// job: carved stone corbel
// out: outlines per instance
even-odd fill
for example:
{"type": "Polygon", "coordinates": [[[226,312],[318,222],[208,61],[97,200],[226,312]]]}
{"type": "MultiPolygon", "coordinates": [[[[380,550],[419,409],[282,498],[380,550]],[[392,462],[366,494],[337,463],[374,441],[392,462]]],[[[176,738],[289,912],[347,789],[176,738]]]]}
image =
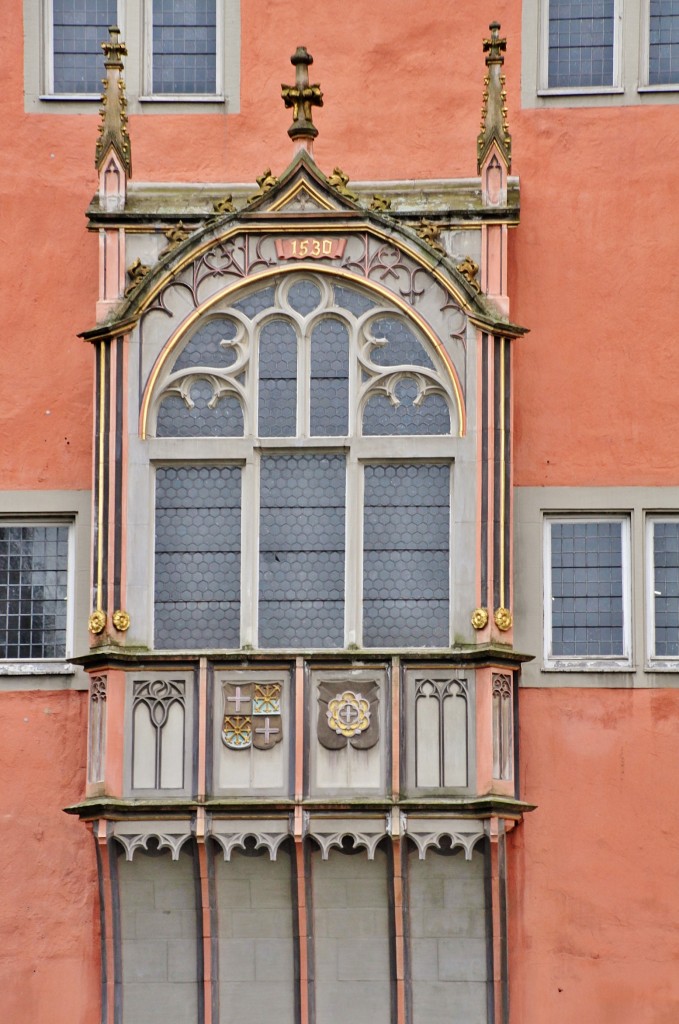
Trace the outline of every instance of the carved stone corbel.
{"type": "Polygon", "coordinates": [[[424,860],[428,848],[440,846],[441,840],[446,836],[450,841],[452,850],[459,846],[465,853],[465,859],[471,860],[474,847],[486,834],[482,822],[468,819],[417,818],[410,815],[406,824],[406,832],[416,845],[419,852],[419,859],[424,860]]]}
{"type": "Polygon", "coordinates": [[[379,843],[388,833],[388,829],[391,825],[390,817],[338,819],[317,817],[311,816],[308,833],[318,844],[321,850],[323,860],[327,860],[331,848],[336,847],[341,849],[345,839],[350,838],[353,842],[355,847],[366,849],[369,861],[374,859],[376,849],[379,843]]]}
{"type": "Polygon", "coordinates": [[[263,848],[268,849],[271,861],[276,860],[278,849],[290,833],[287,822],[283,820],[269,819],[213,819],[210,823],[207,832],[221,847],[226,861],[230,861],[234,849],[245,849],[247,838],[254,838],[256,849],[263,848]]]}
{"type": "Polygon", "coordinates": [[[181,848],[192,836],[191,824],[187,821],[145,820],[143,821],[115,822],[112,831],[112,835],[124,848],[127,860],[131,861],[136,850],[141,849],[147,850],[149,839],[154,838],[158,840],[158,849],[170,849],[173,860],[178,860],[181,848]]]}

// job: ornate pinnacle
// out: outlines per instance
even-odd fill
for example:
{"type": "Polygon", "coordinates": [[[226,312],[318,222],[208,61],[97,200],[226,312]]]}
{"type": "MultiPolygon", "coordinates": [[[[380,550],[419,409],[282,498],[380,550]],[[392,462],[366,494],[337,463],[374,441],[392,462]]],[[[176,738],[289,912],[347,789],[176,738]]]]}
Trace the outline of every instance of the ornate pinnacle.
{"type": "Polygon", "coordinates": [[[312,116],[312,106],[323,106],[323,99],[319,84],[309,84],[308,67],[313,63],[313,59],[304,46],[299,46],[290,61],[296,67],[296,80],[294,86],[282,85],[282,97],[286,107],[292,108],[293,116],[293,122],[287,132],[293,141],[300,139],[308,139],[313,140],[318,134],[318,130],[313,123],[312,116]]]}
{"type": "Polygon", "coordinates": [[[100,112],[102,122],[99,127],[100,136],[97,142],[95,156],[95,165],[100,171],[105,155],[111,146],[115,149],[128,175],[131,175],[131,151],[127,123],[125,88],[122,74],[124,69],[122,58],[127,55],[127,48],[120,40],[120,29],[113,25],[109,30],[109,40],[101,44],[105,58],[106,78],[101,81],[104,87],[100,112]]]}
{"type": "Polygon", "coordinates": [[[489,25],[491,36],[483,41],[483,49],[486,54],[485,62],[488,68],[484,81],[484,86],[481,127],[477,142],[477,162],[479,172],[491,145],[495,141],[508,170],[511,168],[511,137],[508,129],[505,84],[505,77],[502,73],[506,48],[506,38],[499,37],[500,23],[494,22],[489,25]]]}

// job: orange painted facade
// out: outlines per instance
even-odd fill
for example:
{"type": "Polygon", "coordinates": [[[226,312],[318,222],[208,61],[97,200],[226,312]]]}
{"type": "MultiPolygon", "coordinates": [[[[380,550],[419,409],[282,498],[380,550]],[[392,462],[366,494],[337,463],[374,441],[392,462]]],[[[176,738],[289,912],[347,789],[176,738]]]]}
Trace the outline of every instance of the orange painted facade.
{"type": "MultiPolygon", "coordinates": [[[[531,331],[514,343],[514,485],[519,488],[665,487],[677,484],[676,262],[679,120],[675,106],[521,108],[520,88],[522,40],[521,5],[513,0],[451,4],[449,0],[371,4],[348,0],[339,8],[312,1],[300,13],[285,1],[241,0],[241,113],[130,116],[134,182],[250,182],[268,166],[280,174],[293,156],[279,86],[290,73],[288,58],[300,41],[308,47],[325,96],[313,157],[327,173],[338,164],[356,181],[439,179],[474,176],[484,66],[480,44],[495,17],[507,39],[506,72],[513,166],[521,182],[521,224],[509,232],[510,318],[531,331]]],[[[679,1019],[679,870],[676,790],[679,690],[667,688],[526,687],[520,694],[521,797],[536,807],[508,837],[510,1024],[669,1024],[679,1019]]],[[[22,1],[5,0],[0,27],[3,66],[0,191],[2,211],[2,370],[0,382],[0,458],[3,491],[87,491],[91,488],[93,351],[76,335],[93,326],[98,282],[97,236],[87,233],[84,212],[98,184],[93,161],[98,115],[24,112],[22,1]]],[[[85,691],[34,692],[23,681],[21,690],[0,693],[0,815],[3,853],[0,870],[0,1018],[12,1023],[91,1024],[100,1019],[99,915],[94,842],[84,826],[61,810],[84,797],[88,709],[85,691]]]]}

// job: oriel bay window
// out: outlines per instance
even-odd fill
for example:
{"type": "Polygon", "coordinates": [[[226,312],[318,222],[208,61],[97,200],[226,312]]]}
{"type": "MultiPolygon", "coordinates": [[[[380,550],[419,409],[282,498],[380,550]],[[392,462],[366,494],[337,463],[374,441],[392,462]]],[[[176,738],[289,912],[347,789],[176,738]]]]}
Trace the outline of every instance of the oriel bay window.
{"type": "Polygon", "coordinates": [[[149,425],[158,438],[177,438],[171,457],[155,464],[155,647],[160,649],[237,648],[245,644],[261,648],[446,647],[450,642],[450,549],[453,466],[449,438],[456,425],[452,391],[443,356],[417,323],[381,296],[326,275],[298,272],[267,279],[230,304],[225,300],[171,346],[159,370],[149,425]]]}

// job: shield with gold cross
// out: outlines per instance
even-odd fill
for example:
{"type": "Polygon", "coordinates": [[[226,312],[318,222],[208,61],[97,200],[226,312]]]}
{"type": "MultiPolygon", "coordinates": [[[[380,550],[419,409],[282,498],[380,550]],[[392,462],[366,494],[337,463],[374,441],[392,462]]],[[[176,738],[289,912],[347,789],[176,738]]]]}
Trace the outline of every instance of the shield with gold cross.
{"type": "Polygon", "coordinates": [[[341,749],[349,745],[357,749],[368,749],[374,746],[379,738],[379,719],[378,715],[379,685],[373,680],[362,681],[359,685],[352,681],[323,680],[318,687],[319,710],[317,732],[319,742],[328,749],[341,749]]]}
{"type": "Polygon", "coordinates": [[[271,748],[282,740],[281,696],[282,684],[277,682],[253,682],[223,683],[224,711],[221,734],[224,745],[229,749],[238,750],[253,748],[264,750],[271,748]]]}

